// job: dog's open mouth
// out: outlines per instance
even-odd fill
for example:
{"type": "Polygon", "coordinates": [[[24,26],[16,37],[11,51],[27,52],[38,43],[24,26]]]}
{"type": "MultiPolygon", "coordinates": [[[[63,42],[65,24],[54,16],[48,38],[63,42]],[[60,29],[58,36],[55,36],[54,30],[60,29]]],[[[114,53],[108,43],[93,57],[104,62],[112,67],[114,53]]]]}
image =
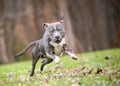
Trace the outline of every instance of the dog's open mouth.
{"type": "Polygon", "coordinates": [[[61,41],[60,40],[56,40],[55,43],[59,44],[61,41]]]}

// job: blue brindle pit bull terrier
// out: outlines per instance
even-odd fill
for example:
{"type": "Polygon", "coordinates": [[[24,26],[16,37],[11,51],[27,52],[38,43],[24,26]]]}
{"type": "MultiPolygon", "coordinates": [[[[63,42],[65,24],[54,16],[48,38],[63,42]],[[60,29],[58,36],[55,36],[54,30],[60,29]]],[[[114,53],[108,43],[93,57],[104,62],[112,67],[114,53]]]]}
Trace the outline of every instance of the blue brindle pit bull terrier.
{"type": "Polygon", "coordinates": [[[59,21],[57,22],[49,23],[45,23],[43,26],[43,27],[45,30],[45,32],[42,38],[42,39],[35,41],[32,42],[25,48],[19,53],[14,56],[15,57],[21,56],[23,54],[31,47],[34,46],[32,50],[32,67],[31,71],[30,76],[33,76],[34,74],[35,66],[37,62],[39,59],[40,58],[44,58],[44,59],[41,64],[40,71],[41,72],[42,72],[45,65],[51,63],[54,59],[55,63],[59,63],[60,62],[60,58],[57,56],[59,56],[64,52],[69,55],[72,59],[77,60],[77,57],[69,47],[67,43],[67,41],[64,28],[64,21],[63,17],[64,18],[63,14],[62,14],[59,21]]]}

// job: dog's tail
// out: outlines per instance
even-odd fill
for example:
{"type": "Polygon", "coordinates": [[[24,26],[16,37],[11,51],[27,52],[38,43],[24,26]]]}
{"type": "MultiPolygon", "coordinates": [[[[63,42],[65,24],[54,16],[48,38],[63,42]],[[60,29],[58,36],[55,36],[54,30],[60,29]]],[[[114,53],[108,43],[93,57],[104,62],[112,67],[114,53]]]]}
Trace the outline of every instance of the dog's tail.
{"type": "Polygon", "coordinates": [[[13,57],[13,58],[16,57],[23,55],[28,49],[34,45],[35,45],[36,41],[32,41],[34,42],[29,43],[23,50],[14,56],[13,57]]]}

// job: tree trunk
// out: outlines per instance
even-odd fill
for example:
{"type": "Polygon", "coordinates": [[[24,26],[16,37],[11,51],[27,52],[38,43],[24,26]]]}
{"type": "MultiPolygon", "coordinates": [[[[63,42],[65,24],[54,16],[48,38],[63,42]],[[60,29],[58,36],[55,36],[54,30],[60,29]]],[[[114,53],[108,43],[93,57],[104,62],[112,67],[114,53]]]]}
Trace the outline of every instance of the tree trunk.
{"type": "Polygon", "coordinates": [[[4,36],[5,38],[5,34],[3,26],[3,21],[1,21],[2,19],[0,17],[0,58],[3,64],[4,63],[9,63],[9,60],[8,55],[6,49],[6,45],[5,40],[4,36]]]}
{"type": "Polygon", "coordinates": [[[72,25],[72,23],[70,19],[71,19],[69,13],[68,8],[67,10],[67,5],[66,0],[60,0],[58,1],[59,5],[60,12],[63,12],[65,17],[64,21],[65,19],[65,26],[66,34],[68,38],[69,42],[69,44],[74,51],[75,52],[81,51],[81,52],[85,50],[82,48],[82,45],[80,41],[78,41],[78,39],[73,35],[77,33],[74,33],[73,29],[74,29],[72,25]]]}
{"type": "Polygon", "coordinates": [[[15,4],[14,0],[9,1],[11,0],[4,0],[4,16],[5,22],[4,20],[5,25],[4,23],[5,27],[4,30],[5,28],[5,34],[6,32],[5,37],[5,42],[7,46],[6,45],[8,55],[9,57],[10,62],[13,62],[14,60],[14,58],[12,58],[13,53],[13,49],[14,37],[14,30],[15,22],[14,17],[15,17],[14,13],[15,11],[15,7],[14,9],[15,4]]]}
{"type": "Polygon", "coordinates": [[[0,0],[0,63],[9,63],[9,60],[8,55],[6,49],[5,36],[4,27],[4,23],[3,12],[4,8],[3,10],[4,7],[3,2],[4,1],[0,0]]]}

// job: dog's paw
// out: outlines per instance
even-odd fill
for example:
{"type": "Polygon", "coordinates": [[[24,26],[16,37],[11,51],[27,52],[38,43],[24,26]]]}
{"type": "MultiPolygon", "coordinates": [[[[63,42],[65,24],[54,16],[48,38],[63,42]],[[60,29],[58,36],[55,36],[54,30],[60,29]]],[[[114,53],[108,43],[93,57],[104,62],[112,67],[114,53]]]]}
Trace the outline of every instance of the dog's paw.
{"type": "Polygon", "coordinates": [[[57,65],[60,61],[60,58],[57,56],[56,55],[54,60],[56,64],[57,62],[57,65]]]}
{"type": "Polygon", "coordinates": [[[74,54],[72,54],[71,57],[73,60],[78,60],[78,57],[74,54]]]}
{"type": "Polygon", "coordinates": [[[71,58],[74,60],[78,60],[78,58],[79,57],[75,56],[71,58]]]}

